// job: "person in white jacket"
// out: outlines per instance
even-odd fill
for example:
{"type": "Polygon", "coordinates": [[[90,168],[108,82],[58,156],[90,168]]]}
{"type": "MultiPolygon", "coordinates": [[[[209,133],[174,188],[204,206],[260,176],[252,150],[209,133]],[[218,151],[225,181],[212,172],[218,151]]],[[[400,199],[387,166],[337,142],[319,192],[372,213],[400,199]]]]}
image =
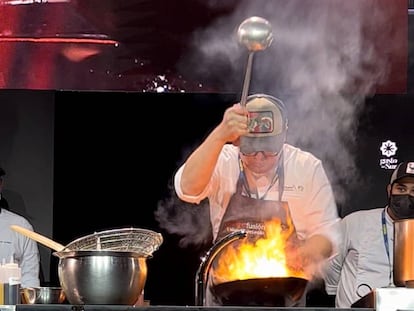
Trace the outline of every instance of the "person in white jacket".
{"type": "Polygon", "coordinates": [[[326,291],[329,295],[335,296],[335,306],[339,308],[349,308],[361,298],[378,288],[393,286],[393,236],[394,232],[393,221],[399,219],[414,218],[414,159],[413,161],[401,162],[393,172],[387,186],[388,204],[384,207],[356,211],[344,217],[341,222],[341,229],[343,233],[343,238],[338,249],[338,253],[328,263],[324,276],[326,291]]]}
{"type": "MultiPolygon", "coordinates": [[[[29,221],[24,217],[7,209],[8,204],[0,206],[0,262],[1,264],[13,262],[13,263],[17,263],[21,270],[21,287],[23,288],[40,286],[40,256],[37,242],[17,232],[13,231],[10,227],[12,225],[17,225],[33,231],[33,227],[29,221]]],[[[2,192],[4,185],[5,170],[0,167],[0,193],[1,201],[7,202],[5,198],[2,196],[2,192]]]]}
{"type": "Polygon", "coordinates": [[[272,218],[279,218],[283,227],[292,224],[297,238],[290,256],[308,267],[314,267],[334,254],[340,235],[337,225],[340,220],[333,192],[321,161],[312,154],[286,143],[286,136],[288,125],[286,109],[281,99],[265,94],[255,94],[248,97],[245,107],[238,103],[228,108],[225,112],[222,121],[190,155],[176,173],[174,182],[177,196],[184,201],[197,204],[208,197],[214,241],[217,241],[234,230],[245,229],[248,234],[263,236],[263,223],[272,218]]]}

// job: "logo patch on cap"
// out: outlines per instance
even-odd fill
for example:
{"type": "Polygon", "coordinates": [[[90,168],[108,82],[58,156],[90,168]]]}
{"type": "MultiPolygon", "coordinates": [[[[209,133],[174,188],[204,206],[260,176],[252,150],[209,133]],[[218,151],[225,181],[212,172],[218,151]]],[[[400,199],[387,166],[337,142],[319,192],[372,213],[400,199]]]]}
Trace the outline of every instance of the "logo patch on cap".
{"type": "Polygon", "coordinates": [[[413,174],[414,174],[414,162],[408,162],[407,164],[406,173],[413,174]]]}
{"type": "Polygon", "coordinates": [[[272,133],[274,129],[273,120],[273,115],[272,111],[259,111],[257,112],[249,112],[249,122],[248,126],[250,134],[251,133],[272,133]]]}

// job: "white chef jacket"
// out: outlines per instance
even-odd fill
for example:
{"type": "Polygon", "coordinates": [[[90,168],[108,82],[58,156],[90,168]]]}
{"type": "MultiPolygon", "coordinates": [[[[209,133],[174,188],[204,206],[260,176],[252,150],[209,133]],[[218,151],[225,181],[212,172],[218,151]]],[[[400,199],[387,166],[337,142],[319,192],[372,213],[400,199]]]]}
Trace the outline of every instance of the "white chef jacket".
{"type": "Polygon", "coordinates": [[[18,264],[21,269],[22,276],[21,279],[21,287],[33,287],[40,286],[40,280],[39,276],[40,266],[40,257],[37,242],[21,234],[10,229],[10,225],[18,225],[33,231],[33,227],[25,218],[6,209],[1,209],[0,216],[0,263],[6,263],[13,262],[18,264]]]}
{"type": "Polygon", "coordinates": [[[327,293],[331,295],[336,295],[335,305],[339,308],[350,308],[351,305],[374,289],[389,286],[393,281],[392,277],[393,257],[393,223],[387,212],[385,212],[386,227],[386,234],[388,242],[389,258],[388,259],[382,226],[381,214],[386,209],[382,207],[368,210],[363,210],[354,212],[344,217],[341,222],[341,226],[343,234],[343,238],[338,250],[338,254],[329,261],[328,269],[326,270],[324,279],[327,293]]]}
{"type": "MultiPolygon", "coordinates": [[[[284,188],[282,200],[288,202],[291,215],[298,237],[304,239],[316,234],[324,235],[332,241],[335,250],[340,237],[339,223],[340,219],[338,215],[337,207],[331,186],[320,160],[310,153],[285,143],[283,147],[284,165],[284,188]]],[[[240,172],[239,161],[239,148],[231,144],[225,144],[222,149],[211,179],[204,191],[197,196],[190,196],[183,194],[181,187],[181,177],[185,163],[176,171],[174,182],[177,196],[184,201],[199,204],[204,198],[209,198],[210,214],[214,240],[216,238],[222,218],[231,197],[235,192],[240,172]]],[[[263,199],[279,201],[278,184],[277,182],[263,199]]],[[[258,188],[259,196],[267,191],[267,187],[258,188]]]]}

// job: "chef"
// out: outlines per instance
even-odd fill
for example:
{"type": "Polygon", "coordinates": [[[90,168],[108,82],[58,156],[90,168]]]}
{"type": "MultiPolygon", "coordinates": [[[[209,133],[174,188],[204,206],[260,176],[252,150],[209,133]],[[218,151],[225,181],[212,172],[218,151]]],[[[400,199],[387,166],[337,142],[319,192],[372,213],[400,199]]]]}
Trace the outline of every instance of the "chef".
{"type": "MultiPolygon", "coordinates": [[[[208,135],[205,139],[189,156],[176,173],[174,182],[177,195],[184,201],[197,204],[208,197],[213,235],[215,242],[235,230],[245,229],[249,235],[258,238],[265,236],[265,222],[276,218],[280,220],[281,229],[294,232],[291,250],[287,252],[288,260],[293,267],[299,261],[310,280],[319,270],[319,266],[335,253],[340,235],[338,226],[339,218],[333,191],[320,159],[286,142],[288,126],[287,112],[282,100],[267,94],[255,94],[248,97],[245,107],[237,103],[225,110],[222,120],[208,135]]],[[[305,299],[292,302],[293,306],[305,304],[305,299]]],[[[217,305],[213,297],[206,305],[217,305]]]]}

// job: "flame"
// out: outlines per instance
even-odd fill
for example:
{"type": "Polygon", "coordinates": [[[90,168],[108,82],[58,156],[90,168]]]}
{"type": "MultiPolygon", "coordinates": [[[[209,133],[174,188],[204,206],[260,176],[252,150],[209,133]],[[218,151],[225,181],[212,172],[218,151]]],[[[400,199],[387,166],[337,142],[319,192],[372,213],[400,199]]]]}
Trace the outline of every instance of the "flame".
{"type": "Polygon", "coordinates": [[[303,269],[299,270],[290,269],[287,264],[286,251],[287,240],[294,231],[294,227],[291,222],[288,225],[289,230],[282,230],[280,219],[274,219],[265,223],[265,237],[260,238],[253,242],[242,242],[236,246],[230,245],[223,249],[212,272],[215,284],[217,284],[230,281],[269,277],[299,277],[304,278],[305,276],[303,269]]]}

